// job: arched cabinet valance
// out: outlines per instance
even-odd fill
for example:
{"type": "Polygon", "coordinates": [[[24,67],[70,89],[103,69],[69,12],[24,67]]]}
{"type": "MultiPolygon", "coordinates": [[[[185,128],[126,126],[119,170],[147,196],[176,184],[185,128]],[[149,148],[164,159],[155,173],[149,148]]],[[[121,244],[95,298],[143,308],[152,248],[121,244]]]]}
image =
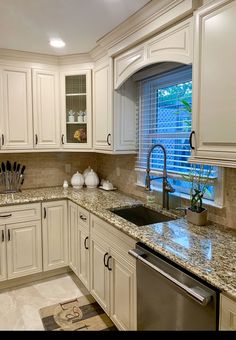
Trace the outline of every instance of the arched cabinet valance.
{"type": "Polygon", "coordinates": [[[193,39],[192,18],[191,18],[175,26],[135,47],[125,52],[114,58],[114,88],[118,89],[129,77],[142,68],[155,63],[164,62],[176,62],[186,64],[192,64],[193,46],[193,39]]]}

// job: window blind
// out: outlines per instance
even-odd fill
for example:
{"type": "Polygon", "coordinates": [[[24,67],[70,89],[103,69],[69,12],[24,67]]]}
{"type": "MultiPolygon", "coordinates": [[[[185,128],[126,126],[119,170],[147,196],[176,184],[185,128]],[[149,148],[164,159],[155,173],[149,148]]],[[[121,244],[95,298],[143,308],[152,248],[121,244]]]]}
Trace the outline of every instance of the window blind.
{"type": "MultiPolygon", "coordinates": [[[[171,174],[178,179],[178,188],[181,188],[181,176],[190,174],[191,168],[191,164],[187,162],[191,152],[190,150],[189,139],[191,131],[192,114],[191,110],[192,104],[192,70],[191,66],[183,66],[174,70],[138,82],[137,98],[139,117],[138,140],[139,144],[138,146],[139,152],[136,164],[136,169],[143,172],[147,165],[147,158],[148,150],[155,144],[159,143],[165,146],[167,153],[167,170],[169,175],[171,174]]],[[[164,159],[162,149],[156,148],[152,153],[150,161],[150,168],[153,173],[162,171],[164,159]]],[[[213,168],[211,172],[210,178],[213,179],[217,177],[217,169],[213,168]]],[[[210,167],[206,166],[204,170],[207,176],[210,167]]],[[[186,188],[183,188],[182,192],[186,192],[186,188]]]]}

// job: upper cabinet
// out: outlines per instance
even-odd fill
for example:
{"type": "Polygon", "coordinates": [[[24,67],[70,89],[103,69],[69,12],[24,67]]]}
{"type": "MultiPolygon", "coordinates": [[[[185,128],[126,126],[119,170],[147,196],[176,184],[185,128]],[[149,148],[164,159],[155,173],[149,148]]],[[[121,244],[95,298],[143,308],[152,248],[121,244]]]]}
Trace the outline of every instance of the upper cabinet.
{"type": "Polygon", "coordinates": [[[0,117],[1,149],[17,149],[24,150],[33,148],[32,127],[32,107],[31,84],[31,72],[30,68],[21,68],[10,66],[0,66],[0,117]]]}
{"type": "Polygon", "coordinates": [[[153,38],[148,40],[134,48],[119,55],[114,60],[114,88],[117,89],[133,74],[144,67],[155,63],[171,61],[169,62],[177,62],[187,64],[192,63],[193,40],[192,38],[193,30],[192,17],[171,28],[162,33],[157,35],[153,38]]]}
{"type": "Polygon", "coordinates": [[[34,129],[34,147],[38,149],[60,148],[60,123],[59,100],[59,86],[58,71],[44,70],[37,69],[33,69],[32,73],[33,81],[33,107],[34,129]]]}
{"type": "Polygon", "coordinates": [[[58,71],[46,69],[45,70],[34,68],[21,68],[10,66],[0,66],[0,118],[1,150],[18,150],[47,149],[58,149],[60,145],[60,117],[58,92],[59,88],[58,71]]]}
{"type": "Polygon", "coordinates": [[[135,85],[131,79],[129,79],[116,91],[114,91],[113,84],[113,62],[112,58],[106,58],[96,63],[93,73],[93,146],[95,150],[101,150],[116,153],[128,153],[136,151],[136,92],[135,85]]]}
{"type": "Polygon", "coordinates": [[[63,148],[83,149],[92,148],[92,137],[91,114],[91,70],[81,70],[77,72],[72,71],[60,73],[61,91],[61,126],[62,130],[61,137],[61,143],[63,148]]]}
{"type": "Polygon", "coordinates": [[[112,150],[113,146],[113,130],[112,132],[113,117],[112,102],[113,104],[112,95],[112,67],[111,60],[107,59],[107,60],[97,64],[94,69],[93,76],[93,122],[94,148],[102,150],[112,150]]]}
{"type": "Polygon", "coordinates": [[[192,154],[191,161],[201,163],[214,164],[229,167],[236,167],[236,136],[235,132],[236,120],[236,103],[235,99],[236,77],[236,70],[235,66],[236,54],[236,44],[233,37],[236,33],[236,1],[223,0],[211,2],[206,6],[196,12],[195,19],[195,42],[193,85],[193,113],[192,154]]]}

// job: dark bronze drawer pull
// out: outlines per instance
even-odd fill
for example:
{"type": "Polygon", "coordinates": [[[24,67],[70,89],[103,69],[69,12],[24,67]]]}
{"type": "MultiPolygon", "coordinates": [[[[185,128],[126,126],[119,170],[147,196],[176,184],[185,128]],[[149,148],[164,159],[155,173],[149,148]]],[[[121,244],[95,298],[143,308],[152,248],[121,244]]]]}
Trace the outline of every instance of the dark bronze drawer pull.
{"type": "Polygon", "coordinates": [[[112,271],[112,268],[109,266],[110,262],[111,258],[112,260],[112,256],[109,256],[107,262],[107,267],[109,271],[112,271]]]}
{"type": "Polygon", "coordinates": [[[104,266],[107,267],[108,267],[108,264],[106,262],[106,258],[108,254],[108,252],[104,254],[104,266]]]}
{"type": "Polygon", "coordinates": [[[12,214],[9,214],[5,215],[0,215],[0,218],[7,218],[12,216],[12,214]]]}
{"type": "Polygon", "coordinates": [[[85,249],[89,249],[89,247],[87,245],[87,240],[89,239],[88,235],[84,240],[84,245],[85,249]]]}

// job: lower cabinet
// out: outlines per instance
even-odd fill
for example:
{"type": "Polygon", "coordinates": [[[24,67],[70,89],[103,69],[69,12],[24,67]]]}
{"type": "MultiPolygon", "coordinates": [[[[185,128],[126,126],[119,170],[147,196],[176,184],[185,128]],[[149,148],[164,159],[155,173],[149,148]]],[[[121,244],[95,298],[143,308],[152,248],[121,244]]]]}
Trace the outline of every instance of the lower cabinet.
{"type": "Polygon", "coordinates": [[[90,290],[92,294],[120,330],[135,330],[137,326],[136,321],[136,273],[135,260],[130,257],[127,251],[135,246],[135,241],[102,220],[91,214],[90,252],[90,290]]]}
{"type": "Polygon", "coordinates": [[[9,225],[6,226],[7,250],[7,265],[8,279],[11,279],[26,275],[37,273],[42,271],[42,255],[41,232],[41,221],[33,221],[31,222],[21,223],[9,225]]]}
{"type": "Polygon", "coordinates": [[[44,271],[60,268],[68,265],[68,234],[67,211],[67,201],[63,200],[61,201],[57,201],[47,202],[42,204],[42,211],[43,243],[43,267],[44,271]]]}
{"type": "Polygon", "coordinates": [[[80,279],[88,290],[90,285],[89,278],[89,213],[84,209],[80,207],[76,204],[72,202],[68,202],[69,220],[69,266],[80,279]]]}
{"type": "Polygon", "coordinates": [[[3,225],[1,226],[0,227],[0,234],[1,232],[0,239],[1,237],[0,244],[0,281],[2,281],[7,279],[7,269],[6,254],[6,250],[5,233],[5,226],[3,225]]]}
{"type": "Polygon", "coordinates": [[[38,273],[42,271],[42,249],[40,204],[36,203],[32,204],[4,207],[0,207],[0,223],[1,221],[0,230],[0,281],[16,278],[32,274],[38,273]]]}
{"type": "Polygon", "coordinates": [[[220,300],[220,330],[228,330],[236,331],[236,301],[233,300],[222,294],[221,293],[220,300]]]}

